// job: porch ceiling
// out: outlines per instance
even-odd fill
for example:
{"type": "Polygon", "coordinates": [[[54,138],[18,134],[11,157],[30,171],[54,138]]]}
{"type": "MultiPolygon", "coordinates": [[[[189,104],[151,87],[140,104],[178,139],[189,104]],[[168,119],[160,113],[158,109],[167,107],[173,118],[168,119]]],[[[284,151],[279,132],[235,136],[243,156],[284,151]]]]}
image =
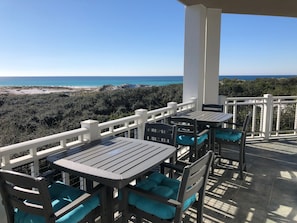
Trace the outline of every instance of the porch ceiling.
{"type": "Polygon", "coordinates": [[[297,17],[297,0],[178,0],[182,3],[187,6],[189,6],[197,4],[201,4],[208,8],[215,8],[222,9],[223,14],[224,13],[244,14],[261,15],[282,16],[293,17],[297,17]]]}

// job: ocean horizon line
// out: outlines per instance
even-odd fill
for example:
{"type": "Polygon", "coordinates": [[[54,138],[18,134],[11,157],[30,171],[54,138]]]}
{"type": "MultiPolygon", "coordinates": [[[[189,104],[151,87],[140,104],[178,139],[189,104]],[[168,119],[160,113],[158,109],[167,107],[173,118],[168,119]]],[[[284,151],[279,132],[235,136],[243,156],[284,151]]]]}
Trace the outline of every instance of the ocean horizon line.
{"type": "MultiPolygon", "coordinates": [[[[27,77],[39,77],[37,78],[46,77],[181,77],[184,75],[10,75],[4,76],[6,75],[0,75],[0,78],[4,78],[27,77]]],[[[248,76],[297,76],[297,74],[220,74],[219,77],[226,76],[235,76],[239,77],[248,76]]]]}
{"type": "MultiPolygon", "coordinates": [[[[173,75],[175,76],[21,76],[17,77],[9,76],[5,77],[0,75],[0,86],[5,87],[28,87],[32,86],[51,87],[97,87],[109,85],[117,86],[126,85],[138,85],[161,86],[173,84],[183,84],[183,76],[179,76],[173,75]]],[[[254,80],[258,78],[289,78],[297,76],[297,75],[220,75],[218,80],[229,79],[250,80],[254,80]]]]}

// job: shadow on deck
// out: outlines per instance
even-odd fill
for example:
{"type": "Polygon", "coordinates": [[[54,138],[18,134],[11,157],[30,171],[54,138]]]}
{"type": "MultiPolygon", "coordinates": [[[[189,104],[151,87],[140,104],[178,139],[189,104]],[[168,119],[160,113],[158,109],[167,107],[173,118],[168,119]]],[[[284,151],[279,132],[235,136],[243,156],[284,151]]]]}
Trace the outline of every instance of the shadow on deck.
{"type": "MultiPolygon", "coordinates": [[[[293,140],[279,141],[247,143],[247,171],[245,174],[245,180],[240,180],[237,172],[233,170],[219,169],[215,170],[214,176],[210,176],[205,200],[204,213],[204,223],[215,223],[226,222],[230,223],[255,222],[259,223],[266,222],[272,223],[289,222],[297,222],[297,141],[293,140]]],[[[188,222],[195,222],[192,218],[188,222]]]]}
{"type": "MultiPolygon", "coordinates": [[[[278,140],[267,142],[251,142],[247,144],[247,171],[245,174],[245,180],[239,180],[238,171],[222,169],[216,169],[214,175],[210,176],[205,199],[204,218],[204,223],[220,223],[226,222],[230,223],[255,222],[260,223],[265,222],[269,223],[292,222],[297,222],[297,140],[278,140]]],[[[188,222],[196,222],[191,216],[196,210],[190,209],[188,218],[188,222]]],[[[5,216],[2,204],[0,204],[0,216],[5,216]]],[[[2,217],[1,222],[6,223],[6,219],[2,217]]]]}

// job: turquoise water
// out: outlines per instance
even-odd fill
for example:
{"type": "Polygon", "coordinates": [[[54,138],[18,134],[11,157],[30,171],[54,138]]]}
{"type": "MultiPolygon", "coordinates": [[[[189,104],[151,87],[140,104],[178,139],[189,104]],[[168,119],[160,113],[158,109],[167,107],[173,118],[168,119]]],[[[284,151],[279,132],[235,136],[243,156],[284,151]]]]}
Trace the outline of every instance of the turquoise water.
{"type": "MultiPolygon", "coordinates": [[[[125,84],[134,85],[143,85],[162,86],[172,84],[178,84],[183,82],[183,76],[74,76],[56,77],[50,76],[52,77],[0,77],[0,86],[61,86],[84,87],[93,87],[107,85],[112,85],[117,86],[125,84]]],[[[230,79],[253,80],[257,78],[284,78],[293,77],[297,75],[276,75],[272,76],[264,75],[260,76],[252,75],[238,76],[220,76],[220,80],[226,78],[230,79]]]]}
{"type": "Polygon", "coordinates": [[[183,76],[149,76],[151,77],[143,76],[128,76],[130,77],[119,76],[71,76],[64,77],[0,77],[0,86],[80,86],[91,87],[107,85],[112,85],[117,86],[125,84],[136,85],[147,85],[160,86],[172,84],[183,83],[183,76]]]}

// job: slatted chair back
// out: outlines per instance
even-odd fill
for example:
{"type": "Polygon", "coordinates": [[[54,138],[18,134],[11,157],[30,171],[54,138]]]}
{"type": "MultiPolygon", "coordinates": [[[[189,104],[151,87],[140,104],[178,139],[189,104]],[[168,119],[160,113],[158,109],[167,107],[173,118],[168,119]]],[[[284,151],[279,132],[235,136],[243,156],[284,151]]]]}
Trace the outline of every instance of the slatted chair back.
{"type": "Polygon", "coordinates": [[[251,120],[251,112],[247,112],[249,113],[247,114],[243,123],[242,131],[246,133],[247,131],[248,126],[251,120]]]}
{"type": "Polygon", "coordinates": [[[202,104],[202,111],[206,111],[219,112],[223,112],[223,105],[217,104],[202,104]]]}
{"type": "Polygon", "coordinates": [[[169,124],[174,125],[176,125],[177,131],[177,138],[176,136],[177,145],[184,146],[188,146],[190,147],[189,154],[189,161],[191,161],[195,160],[199,157],[204,153],[202,150],[204,143],[208,136],[207,137],[208,132],[207,134],[202,133],[201,137],[198,132],[198,128],[196,120],[194,119],[189,118],[185,117],[174,116],[169,118],[169,124]]]}
{"type": "MultiPolygon", "coordinates": [[[[197,133],[198,135],[197,127],[197,123],[195,119],[190,119],[192,118],[174,116],[169,118],[169,124],[174,125],[176,126],[177,136],[177,137],[181,136],[192,137],[196,139],[196,140],[193,140],[193,145],[195,148],[197,144],[197,133]]],[[[180,144],[185,145],[189,145],[187,144],[182,144],[181,140],[180,139],[180,144]]]]}
{"type": "Polygon", "coordinates": [[[71,187],[60,182],[54,182],[49,185],[45,177],[34,177],[18,172],[0,169],[0,190],[7,217],[8,223],[38,223],[42,222],[49,223],[55,223],[56,221],[60,223],[70,223],[74,222],[79,223],[86,222],[91,223],[95,223],[95,219],[100,215],[101,210],[100,206],[99,193],[102,195],[101,185],[96,186],[90,194],[80,189],[71,187]]]}
{"type": "MultiPolygon", "coordinates": [[[[190,165],[185,167],[183,173],[177,200],[184,204],[187,200],[198,192],[199,196],[198,204],[196,208],[197,208],[197,222],[203,222],[202,218],[203,216],[203,205],[206,187],[209,174],[210,166],[212,162],[213,156],[213,151],[208,151],[204,156],[194,162],[190,165]]],[[[176,220],[181,219],[182,215],[181,217],[177,212],[176,220]]],[[[180,210],[181,215],[184,213],[180,210]]]]}
{"type": "Polygon", "coordinates": [[[244,150],[245,148],[246,140],[248,128],[249,125],[251,120],[251,112],[248,112],[248,114],[246,116],[242,126],[242,130],[241,145],[243,148],[244,150]]]}
{"type": "Polygon", "coordinates": [[[145,125],[144,140],[152,141],[161,143],[169,145],[176,146],[176,126],[163,123],[146,123],[145,125]]]}
{"type": "Polygon", "coordinates": [[[8,220],[8,223],[14,223],[14,209],[16,208],[24,212],[29,213],[36,215],[44,216],[47,223],[51,223],[55,222],[54,213],[51,203],[50,195],[48,189],[48,185],[45,179],[41,177],[36,178],[20,173],[9,171],[0,170],[0,189],[8,220]]]}
{"type": "Polygon", "coordinates": [[[149,176],[135,185],[128,185],[124,190],[126,198],[125,199],[127,203],[124,215],[125,223],[132,216],[136,217],[136,222],[144,222],[141,220],[145,219],[155,223],[173,222],[178,223],[182,222],[183,215],[191,206],[195,205],[197,212],[196,223],[203,223],[203,206],[206,186],[209,174],[210,165],[212,162],[213,156],[213,152],[209,151],[204,156],[192,163],[187,165],[184,169],[183,174],[180,181],[174,178],[169,177],[160,173],[154,173],[149,176]]]}

